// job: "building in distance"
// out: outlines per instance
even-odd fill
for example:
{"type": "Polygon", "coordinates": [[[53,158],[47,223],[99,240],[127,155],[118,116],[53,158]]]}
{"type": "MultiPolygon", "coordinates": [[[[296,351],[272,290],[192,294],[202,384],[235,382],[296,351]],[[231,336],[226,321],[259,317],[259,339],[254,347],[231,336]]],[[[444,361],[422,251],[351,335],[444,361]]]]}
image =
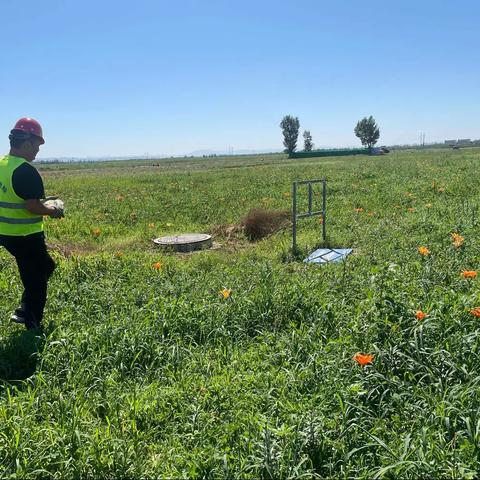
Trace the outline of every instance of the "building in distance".
{"type": "Polygon", "coordinates": [[[458,139],[456,140],[445,140],[444,143],[445,145],[452,146],[467,146],[472,144],[472,143],[471,139],[458,139]]]}

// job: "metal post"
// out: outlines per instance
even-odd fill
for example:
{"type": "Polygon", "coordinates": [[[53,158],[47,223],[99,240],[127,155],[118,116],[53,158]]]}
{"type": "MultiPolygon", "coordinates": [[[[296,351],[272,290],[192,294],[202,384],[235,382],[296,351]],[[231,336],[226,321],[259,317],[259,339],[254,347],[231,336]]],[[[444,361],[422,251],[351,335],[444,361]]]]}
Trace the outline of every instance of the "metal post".
{"type": "Polygon", "coordinates": [[[310,183],[308,183],[308,213],[311,214],[312,212],[312,184],[310,183]]]}
{"type": "Polygon", "coordinates": [[[296,196],[297,190],[297,186],[296,182],[293,182],[292,187],[292,251],[294,255],[296,251],[296,230],[297,210],[296,196]]]}
{"type": "Polygon", "coordinates": [[[322,182],[322,198],[322,229],[323,239],[325,242],[326,238],[326,180],[325,178],[322,182]]]}
{"type": "Polygon", "coordinates": [[[292,249],[293,253],[297,253],[297,221],[303,218],[322,215],[322,231],[323,241],[326,241],[326,179],[321,179],[297,181],[292,183],[292,249]],[[297,201],[297,189],[299,185],[308,185],[308,212],[304,213],[298,213],[297,208],[298,208],[297,201]],[[321,210],[313,210],[313,185],[322,183],[322,206],[321,210]]]}

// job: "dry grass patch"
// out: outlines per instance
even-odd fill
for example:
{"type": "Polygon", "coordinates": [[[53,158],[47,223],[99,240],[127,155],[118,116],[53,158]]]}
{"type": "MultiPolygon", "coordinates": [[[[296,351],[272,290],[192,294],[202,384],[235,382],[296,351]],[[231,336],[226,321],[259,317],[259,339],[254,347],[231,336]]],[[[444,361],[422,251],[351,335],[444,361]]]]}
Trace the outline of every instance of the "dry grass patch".
{"type": "Polygon", "coordinates": [[[252,241],[259,240],[286,228],[291,224],[290,219],[290,213],[287,211],[276,211],[257,208],[250,210],[248,214],[243,219],[241,223],[247,238],[252,241]]]}

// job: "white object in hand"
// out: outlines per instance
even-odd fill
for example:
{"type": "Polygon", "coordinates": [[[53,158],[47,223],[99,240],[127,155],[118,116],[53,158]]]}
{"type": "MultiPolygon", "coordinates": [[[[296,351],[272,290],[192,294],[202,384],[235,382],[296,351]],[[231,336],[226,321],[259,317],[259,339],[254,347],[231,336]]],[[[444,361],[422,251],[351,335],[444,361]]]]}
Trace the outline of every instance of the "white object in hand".
{"type": "Polygon", "coordinates": [[[64,213],[64,203],[62,200],[58,199],[50,199],[52,200],[47,200],[44,202],[43,202],[46,207],[53,207],[62,212],[63,215],[64,213]]]}

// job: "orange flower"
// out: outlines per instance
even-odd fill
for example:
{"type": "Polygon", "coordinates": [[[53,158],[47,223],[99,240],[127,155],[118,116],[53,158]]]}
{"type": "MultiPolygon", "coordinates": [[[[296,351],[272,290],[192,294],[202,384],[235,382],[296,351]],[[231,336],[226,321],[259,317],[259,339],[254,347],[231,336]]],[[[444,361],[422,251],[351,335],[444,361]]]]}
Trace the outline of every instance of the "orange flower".
{"type": "Polygon", "coordinates": [[[476,317],[480,317],[480,307],[477,307],[469,311],[469,313],[476,317]]]}
{"type": "Polygon", "coordinates": [[[224,288],[224,289],[219,292],[221,296],[225,299],[228,299],[231,295],[231,289],[224,288]]]}
{"type": "Polygon", "coordinates": [[[357,362],[358,364],[362,366],[362,367],[373,363],[374,355],[370,354],[367,354],[357,353],[353,356],[353,360],[357,362]]]}
{"type": "Polygon", "coordinates": [[[410,213],[411,213],[415,211],[415,208],[411,207],[407,209],[410,213]]]}
{"type": "Polygon", "coordinates": [[[95,228],[91,230],[91,234],[95,237],[96,237],[100,236],[101,232],[102,231],[98,228],[95,228]]]}
{"type": "Polygon", "coordinates": [[[157,271],[161,270],[162,266],[162,263],[161,262],[157,262],[152,265],[153,269],[157,270],[157,271]]]}
{"type": "Polygon", "coordinates": [[[457,248],[461,246],[464,242],[464,237],[457,233],[452,233],[452,241],[453,245],[457,248]]]}
{"type": "Polygon", "coordinates": [[[115,257],[119,258],[123,257],[124,253],[122,251],[118,251],[115,253],[115,257]]]}
{"type": "Polygon", "coordinates": [[[461,274],[464,278],[475,278],[477,276],[477,272],[475,271],[462,271],[461,274]]]}
{"type": "Polygon", "coordinates": [[[415,315],[418,320],[423,320],[427,316],[423,311],[419,310],[418,310],[415,315]]]}
{"type": "Polygon", "coordinates": [[[358,213],[362,212],[365,210],[361,207],[357,207],[359,208],[355,208],[355,211],[358,213]]]}
{"type": "Polygon", "coordinates": [[[421,255],[426,256],[430,254],[430,252],[428,248],[424,246],[422,246],[418,248],[418,251],[421,255]]]}

